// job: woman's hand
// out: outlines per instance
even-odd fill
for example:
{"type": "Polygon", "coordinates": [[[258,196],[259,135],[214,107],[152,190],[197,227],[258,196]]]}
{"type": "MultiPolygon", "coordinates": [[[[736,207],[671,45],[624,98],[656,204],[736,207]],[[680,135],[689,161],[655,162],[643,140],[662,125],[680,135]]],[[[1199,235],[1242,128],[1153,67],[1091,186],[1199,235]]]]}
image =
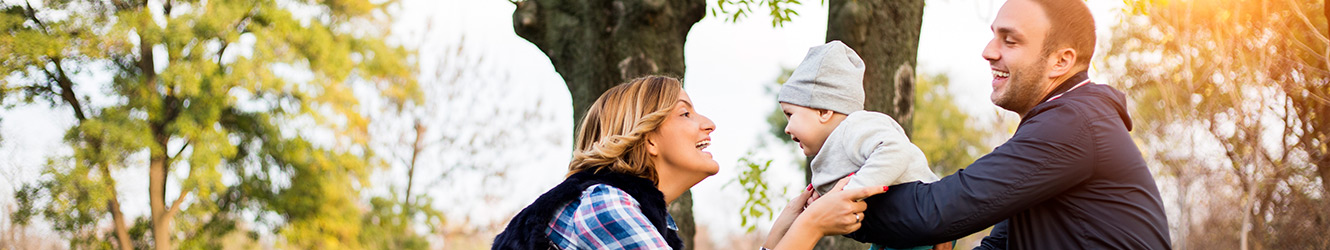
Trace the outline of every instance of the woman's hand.
{"type": "Polygon", "coordinates": [[[816,191],[813,191],[811,184],[800,195],[789,202],[775,221],[763,246],[770,249],[774,249],[789,229],[795,220],[804,210],[807,204],[819,196],[816,191]]]}
{"type": "Polygon", "coordinates": [[[866,205],[862,200],[868,197],[885,192],[887,188],[886,186],[870,187],[848,190],[841,190],[849,181],[848,177],[842,179],[827,193],[812,203],[798,215],[793,223],[774,249],[812,249],[818,239],[826,235],[840,235],[856,231],[860,227],[866,205]]]}
{"type": "Polygon", "coordinates": [[[849,181],[849,177],[841,179],[830,191],[809,206],[796,220],[795,226],[805,226],[813,228],[825,235],[840,235],[854,232],[861,226],[860,222],[863,217],[863,212],[867,206],[862,200],[870,196],[885,192],[886,186],[864,188],[849,190],[841,190],[849,181]]]}

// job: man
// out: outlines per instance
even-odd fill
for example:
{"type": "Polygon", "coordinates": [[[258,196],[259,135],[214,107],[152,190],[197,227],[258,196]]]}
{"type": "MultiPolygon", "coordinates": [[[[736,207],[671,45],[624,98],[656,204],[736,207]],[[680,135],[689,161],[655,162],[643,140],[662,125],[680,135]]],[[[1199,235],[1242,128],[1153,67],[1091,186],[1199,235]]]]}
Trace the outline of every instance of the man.
{"type": "Polygon", "coordinates": [[[1163,207],[1157,187],[1143,158],[1130,137],[1131,121],[1125,109],[1125,95],[1110,87],[1089,82],[1087,71],[1094,48],[1094,23],[1087,7],[1079,0],[1010,0],[1003,5],[992,25],[994,36],[983,52],[983,57],[990,62],[994,77],[992,100],[996,105],[1021,115],[1022,120],[1012,138],[963,170],[933,183],[912,182],[891,187],[889,192],[869,198],[861,229],[847,236],[857,240],[899,247],[929,245],[956,239],[994,226],[992,233],[982,242],[981,249],[1168,249],[1170,241],[1163,207]]]}

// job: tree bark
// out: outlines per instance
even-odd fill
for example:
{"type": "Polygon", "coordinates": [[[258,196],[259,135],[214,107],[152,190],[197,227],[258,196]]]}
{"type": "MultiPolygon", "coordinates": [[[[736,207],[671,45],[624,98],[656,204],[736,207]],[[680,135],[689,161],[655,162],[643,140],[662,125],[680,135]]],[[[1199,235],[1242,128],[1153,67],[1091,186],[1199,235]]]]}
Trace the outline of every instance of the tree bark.
{"type": "MultiPolygon", "coordinates": [[[[575,123],[579,123],[592,103],[605,91],[628,80],[650,74],[663,75],[681,78],[685,72],[684,47],[686,37],[692,26],[705,16],[705,0],[594,0],[578,1],[556,0],[528,0],[516,3],[513,19],[515,32],[538,47],[550,60],[571,93],[575,123]]],[[[668,207],[679,228],[679,234],[687,248],[692,248],[695,225],[693,221],[691,192],[686,192],[668,207]]]]}
{"type": "MultiPolygon", "coordinates": [[[[912,131],[914,73],[923,14],[924,0],[872,1],[830,0],[826,41],[840,40],[858,53],[866,65],[864,79],[865,101],[865,109],[884,113],[896,119],[908,136],[912,131]]],[[[816,249],[868,249],[868,245],[838,236],[828,236],[819,241],[816,249]]]]}
{"type": "MultiPolygon", "coordinates": [[[[172,249],[171,244],[171,238],[170,217],[164,199],[166,179],[169,166],[167,148],[169,137],[165,129],[169,119],[158,117],[150,117],[150,132],[153,136],[154,147],[150,147],[149,172],[149,189],[151,224],[155,249],[162,250],[172,249]]],[[[139,51],[140,57],[137,62],[143,81],[155,89],[157,78],[153,58],[154,54],[152,48],[156,41],[149,41],[145,39],[140,41],[139,51]]],[[[156,24],[141,24],[145,27],[156,24]]],[[[163,107],[170,105],[164,103],[163,107]]],[[[143,22],[147,22],[145,18],[143,22]]]]}
{"type": "Polygon", "coordinates": [[[103,182],[106,187],[110,197],[109,197],[107,202],[108,210],[112,214],[113,220],[113,226],[117,239],[119,245],[119,249],[124,250],[129,250],[134,249],[129,237],[126,226],[125,225],[126,221],[121,211],[114,182],[111,177],[108,165],[102,164],[101,170],[104,180],[103,182]]]}
{"type": "Polygon", "coordinates": [[[161,134],[159,128],[154,127],[153,131],[154,137],[154,142],[158,145],[151,149],[149,171],[149,177],[150,207],[152,219],[152,228],[154,244],[155,249],[162,250],[171,249],[171,235],[170,222],[171,218],[166,213],[167,209],[164,201],[165,185],[168,165],[166,157],[166,153],[167,137],[161,134]]]}
{"type": "Polygon", "coordinates": [[[550,0],[530,0],[519,2],[513,16],[514,28],[517,34],[535,45],[550,58],[552,64],[564,80],[571,93],[574,109],[574,121],[579,122],[591,104],[606,90],[627,80],[649,74],[655,74],[682,77],[685,70],[683,49],[686,36],[692,26],[705,15],[705,2],[701,0],[670,1],[664,0],[600,0],[578,1],[550,0]]]}
{"type": "Polygon", "coordinates": [[[826,41],[840,40],[856,51],[863,59],[866,65],[864,84],[866,101],[864,109],[884,113],[896,119],[909,135],[911,130],[913,107],[914,69],[916,62],[924,4],[924,0],[874,1],[830,0],[826,41]]]}

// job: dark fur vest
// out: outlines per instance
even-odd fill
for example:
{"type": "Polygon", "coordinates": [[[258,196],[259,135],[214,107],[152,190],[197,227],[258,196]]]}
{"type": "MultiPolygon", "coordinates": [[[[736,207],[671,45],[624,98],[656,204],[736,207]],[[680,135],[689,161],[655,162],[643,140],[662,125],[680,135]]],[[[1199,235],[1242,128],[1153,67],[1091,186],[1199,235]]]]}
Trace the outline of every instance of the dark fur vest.
{"type": "Polygon", "coordinates": [[[564,181],[539,197],[530,205],[518,213],[501,233],[495,239],[491,249],[557,249],[549,239],[546,232],[557,211],[562,205],[579,198],[584,190],[595,184],[605,184],[621,189],[638,201],[642,212],[673,249],[683,249],[682,241],[675,231],[667,228],[667,209],[662,194],[652,181],[635,176],[605,171],[598,173],[591,171],[583,171],[569,177],[564,181]]]}

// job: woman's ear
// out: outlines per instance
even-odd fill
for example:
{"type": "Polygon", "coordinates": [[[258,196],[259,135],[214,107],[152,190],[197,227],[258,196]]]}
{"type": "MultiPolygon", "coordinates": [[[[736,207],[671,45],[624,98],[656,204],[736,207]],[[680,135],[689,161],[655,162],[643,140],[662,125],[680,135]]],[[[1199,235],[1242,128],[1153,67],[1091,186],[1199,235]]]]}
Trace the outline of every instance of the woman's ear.
{"type": "Polygon", "coordinates": [[[659,148],[654,142],[654,138],[655,137],[650,134],[647,135],[643,137],[647,151],[650,156],[659,156],[659,148]]]}

